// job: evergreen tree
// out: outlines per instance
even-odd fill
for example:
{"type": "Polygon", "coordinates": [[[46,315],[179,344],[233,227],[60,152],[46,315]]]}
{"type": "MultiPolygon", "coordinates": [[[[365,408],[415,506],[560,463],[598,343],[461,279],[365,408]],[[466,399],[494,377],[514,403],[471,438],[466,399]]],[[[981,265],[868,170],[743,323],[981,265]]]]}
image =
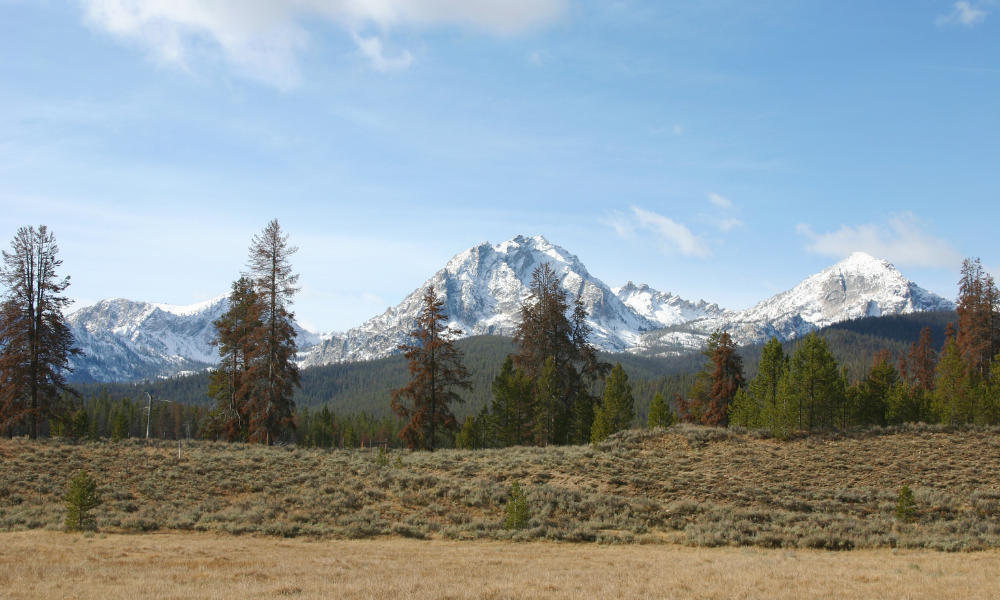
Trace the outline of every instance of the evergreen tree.
{"type": "Polygon", "coordinates": [[[531,443],[534,417],[534,381],[521,369],[514,367],[513,357],[508,356],[499,372],[494,379],[491,387],[493,396],[492,407],[497,430],[498,443],[504,447],[531,443]]]}
{"type": "Polygon", "coordinates": [[[97,491],[97,482],[88,472],[83,470],[71,480],[68,492],[64,499],[66,503],[67,513],[65,521],[66,528],[71,531],[83,531],[95,529],[95,521],[91,511],[102,503],[100,495],[97,491]]]}
{"type": "Polygon", "coordinates": [[[702,420],[704,424],[711,426],[728,426],[728,410],[733,401],[736,394],[744,385],[744,381],[742,357],[738,354],[737,347],[728,333],[722,332],[719,336],[717,344],[711,356],[712,374],[712,384],[709,405],[702,420]]]}
{"type": "Polygon", "coordinates": [[[518,349],[513,363],[538,383],[548,359],[553,359],[552,389],[559,404],[538,408],[542,410],[550,410],[551,423],[535,424],[535,430],[553,428],[539,441],[564,443],[571,440],[577,402],[595,381],[602,379],[610,369],[610,365],[599,360],[596,349],[587,342],[591,331],[586,321],[587,313],[581,299],[577,297],[571,308],[566,292],[561,288],[558,276],[548,263],[544,263],[534,270],[528,300],[521,306],[521,320],[515,332],[514,341],[518,349]]]}
{"type": "Polygon", "coordinates": [[[36,230],[33,226],[19,228],[14,238],[11,252],[2,251],[3,264],[0,268],[0,281],[6,288],[0,307],[0,431],[27,420],[30,438],[37,439],[39,420],[52,417],[60,412],[60,392],[78,396],[67,384],[65,376],[70,371],[69,358],[80,351],[73,347],[74,338],[62,312],[71,302],[64,294],[71,278],[57,279],[56,271],[63,262],[57,258],[58,247],[52,233],[43,225],[36,230]]]}
{"type": "MultiPolygon", "coordinates": [[[[437,447],[439,435],[457,431],[457,422],[450,408],[451,404],[465,402],[456,390],[472,391],[469,372],[462,363],[463,354],[445,334],[447,327],[442,323],[448,319],[443,312],[444,300],[438,300],[432,285],[425,294],[423,300],[423,309],[410,336],[415,340],[415,344],[399,346],[408,361],[411,381],[406,387],[392,391],[392,412],[409,421],[399,433],[409,449],[426,449],[432,451],[437,447]]],[[[462,331],[452,330],[452,335],[460,335],[462,331]]]]}
{"type": "Polygon", "coordinates": [[[729,421],[730,425],[750,429],[759,429],[764,427],[764,421],[763,412],[759,403],[748,389],[740,388],[736,393],[733,403],[729,406],[729,421]]]}
{"type": "Polygon", "coordinates": [[[750,381],[746,389],[737,392],[730,413],[731,424],[751,429],[766,428],[780,435],[787,431],[790,425],[788,422],[790,410],[787,395],[779,396],[780,383],[787,373],[789,360],[781,344],[776,337],[772,337],[763,347],[757,375],[750,381]]]}
{"type": "Polygon", "coordinates": [[[216,403],[212,417],[216,422],[214,428],[229,441],[247,441],[250,437],[251,420],[255,406],[263,401],[255,397],[267,392],[260,385],[266,380],[268,364],[265,359],[266,347],[265,335],[268,331],[263,320],[265,309],[265,298],[255,290],[252,281],[246,277],[242,277],[232,284],[229,310],[213,323],[216,329],[216,337],[213,344],[219,347],[220,359],[219,367],[212,371],[208,394],[216,403]]]}
{"type": "Polygon", "coordinates": [[[729,410],[737,392],[744,384],[742,357],[738,354],[736,345],[728,333],[717,330],[710,337],[705,348],[702,352],[708,359],[689,392],[689,398],[678,403],[678,410],[681,420],[687,422],[698,422],[710,426],[724,426],[728,424],[729,410]]]}
{"type": "Polygon", "coordinates": [[[578,444],[586,444],[591,442],[593,428],[596,416],[596,403],[591,395],[582,389],[579,393],[575,404],[572,427],[572,442],[578,444]]]}
{"type": "Polygon", "coordinates": [[[529,522],[530,515],[526,497],[518,481],[514,481],[511,486],[510,498],[505,507],[505,529],[510,530],[520,530],[526,528],[529,522]]]}
{"type": "Polygon", "coordinates": [[[595,410],[595,417],[592,438],[592,443],[599,443],[614,433],[630,428],[634,419],[634,401],[631,384],[629,383],[627,374],[618,362],[607,378],[604,392],[601,404],[595,410]]]}
{"type": "Polygon", "coordinates": [[[788,383],[779,390],[779,404],[788,402],[795,418],[794,426],[800,429],[831,428],[844,426],[841,417],[846,398],[844,380],[838,370],[837,364],[825,340],[814,333],[809,333],[791,358],[786,378],[788,383]]]}
{"type": "Polygon", "coordinates": [[[932,404],[934,412],[939,422],[954,425],[974,422],[973,401],[971,390],[969,369],[955,337],[949,335],[937,366],[937,377],[932,404]]]}
{"type": "Polygon", "coordinates": [[[111,430],[111,440],[117,442],[126,439],[129,435],[130,421],[128,411],[124,401],[122,401],[112,421],[111,430]]]}
{"type": "Polygon", "coordinates": [[[868,373],[858,387],[857,400],[851,425],[868,426],[875,425],[884,426],[888,423],[886,418],[891,396],[896,392],[896,388],[900,381],[896,368],[890,363],[888,351],[881,351],[874,356],[872,365],[868,373]]]}
{"type": "Polygon", "coordinates": [[[958,327],[957,344],[970,375],[982,380],[989,380],[991,360],[1000,352],[1000,294],[992,276],[987,273],[978,259],[965,259],[962,268],[957,307],[958,315],[958,327]]]}
{"type": "Polygon", "coordinates": [[[657,392],[654,395],[650,408],[648,419],[648,425],[650,428],[661,427],[665,428],[674,425],[676,420],[662,393],[657,392]]]}
{"type": "Polygon", "coordinates": [[[496,447],[496,423],[494,417],[488,410],[488,406],[484,405],[477,415],[469,415],[464,421],[461,429],[456,437],[456,447],[463,449],[482,449],[496,447]]]}
{"type": "Polygon", "coordinates": [[[561,395],[562,391],[554,357],[550,357],[545,360],[543,369],[537,381],[535,400],[534,433],[536,444],[545,445],[558,442],[558,427],[562,410],[561,395]]]}
{"type": "Polygon", "coordinates": [[[296,334],[292,320],[295,315],[287,310],[293,302],[298,275],[293,274],[289,257],[299,249],[288,244],[288,235],[283,233],[277,220],[272,220],[262,232],[252,240],[248,262],[248,274],[264,304],[261,316],[263,330],[256,353],[260,361],[260,376],[255,379],[249,421],[249,441],[271,444],[285,427],[294,428],[293,416],[295,405],[293,398],[294,388],[300,385],[298,368],[295,359],[297,350],[295,340],[296,334]]]}

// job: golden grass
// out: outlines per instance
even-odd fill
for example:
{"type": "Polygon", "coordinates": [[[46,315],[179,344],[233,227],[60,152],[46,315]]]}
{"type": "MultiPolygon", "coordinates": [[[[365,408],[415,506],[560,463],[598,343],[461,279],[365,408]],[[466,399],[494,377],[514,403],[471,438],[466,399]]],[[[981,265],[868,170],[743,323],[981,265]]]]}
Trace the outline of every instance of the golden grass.
{"type": "Polygon", "coordinates": [[[946,554],[926,551],[861,550],[849,553],[800,550],[710,549],[675,546],[606,546],[540,542],[525,543],[420,541],[400,539],[354,540],[281,539],[270,537],[239,537],[206,533],[174,533],[86,537],[53,532],[34,531],[0,534],[0,599],[202,598],[206,599],[301,598],[467,598],[472,599],[539,598],[998,598],[1000,574],[1000,552],[946,554]]]}

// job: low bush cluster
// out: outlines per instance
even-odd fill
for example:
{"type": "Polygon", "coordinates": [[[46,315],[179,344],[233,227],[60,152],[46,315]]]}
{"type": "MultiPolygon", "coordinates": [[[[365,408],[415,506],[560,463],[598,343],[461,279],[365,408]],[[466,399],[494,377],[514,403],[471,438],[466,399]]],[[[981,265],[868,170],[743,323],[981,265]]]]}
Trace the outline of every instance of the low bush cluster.
{"type": "Polygon", "coordinates": [[[90,509],[93,526],[103,532],[134,532],[172,529],[265,535],[360,538],[389,535],[413,538],[545,540],[606,543],[677,543],[702,546],[724,545],[842,550],[876,547],[918,547],[952,551],[1000,547],[1000,430],[915,426],[777,439],[758,433],[680,425],[664,429],[621,432],[598,445],[419,452],[308,449],[208,442],[190,442],[178,460],[176,444],[128,440],[117,443],[0,440],[0,530],[62,529],[66,516],[65,499],[71,480],[85,469],[98,483],[95,493],[104,501],[90,509]]]}

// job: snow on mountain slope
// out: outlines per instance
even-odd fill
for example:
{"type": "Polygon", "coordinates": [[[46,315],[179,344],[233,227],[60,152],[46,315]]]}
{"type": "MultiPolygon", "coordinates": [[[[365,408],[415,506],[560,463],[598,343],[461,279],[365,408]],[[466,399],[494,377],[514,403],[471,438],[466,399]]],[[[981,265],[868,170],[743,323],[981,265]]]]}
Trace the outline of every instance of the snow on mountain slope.
{"type": "MultiPolygon", "coordinates": [[[[865,316],[903,314],[921,311],[954,310],[954,304],[908,281],[889,263],[860,252],[810,277],[792,289],[742,311],[729,311],[703,301],[695,303],[633,283],[613,290],[591,275],[577,257],[539,236],[527,238],[519,236],[495,246],[487,242],[456,255],[445,266],[398,305],[348,331],[315,335],[297,327],[300,365],[309,366],[384,357],[396,353],[398,345],[410,342],[409,334],[422,307],[422,295],[433,285],[453,326],[468,335],[494,334],[511,336],[519,322],[519,309],[528,296],[533,270],[543,263],[550,262],[570,300],[580,295],[588,311],[593,343],[604,350],[651,355],[675,354],[699,350],[715,329],[727,330],[739,344],[761,343],[773,336],[785,341],[843,320],[865,316]]],[[[218,362],[212,323],[228,309],[228,296],[184,307],[119,299],[105,300],[68,316],[78,346],[85,354],[72,359],[76,381],[122,381],[169,376],[184,371],[201,370],[218,362]]]]}
{"type": "MultiPolygon", "coordinates": [[[[84,354],[70,359],[74,370],[71,379],[77,381],[122,381],[169,376],[184,371],[203,369],[218,362],[218,349],[210,344],[215,335],[213,323],[229,308],[228,294],[200,303],[184,306],[116,299],[103,300],[92,306],[82,308],[67,316],[77,346],[84,354]]],[[[319,341],[318,337],[296,326],[299,336],[297,340],[300,348],[312,346],[319,341]]]]}
{"type": "Polygon", "coordinates": [[[726,311],[714,303],[710,304],[701,299],[696,303],[685,300],[669,292],[663,293],[651,288],[645,284],[635,286],[630,280],[627,285],[611,289],[621,301],[639,315],[644,317],[662,327],[668,327],[685,323],[698,319],[719,316],[726,311]]]}
{"type": "Polygon", "coordinates": [[[422,307],[421,299],[432,285],[439,297],[445,300],[445,311],[450,319],[450,326],[459,328],[467,335],[512,335],[519,320],[519,308],[529,296],[529,287],[535,268],[547,261],[561,279],[561,286],[571,300],[580,295],[590,315],[588,322],[593,329],[592,342],[603,349],[619,351],[631,348],[640,333],[659,326],[625,306],[607,285],[591,275],[577,257],[540,236],[518,237],[496,245],[486,242],[456,255],[438,272],[397,306],[345,333],[324,335],[320,344],[302,356],[304,366],[379,358],[395,353],[398,345],[409,342],[409,334],[422,307]]]}
{"type": "Polygon", "coordinates": [[[734,312],[729,311],[646,334],[633,350],[640,353],[672,353],[699,348],[711,333],[717,329],[729,332],[738,344],[764,343],[773,336],[783,341],[798,338],[820,328],[845,320],[868,316],[894,315],[925,311],[954,310],[955,304],[922,288],[907,279],[888,261],[878,259],[859,251],[844,260],[810,277],[791,289],[759,303],[750,309],[734,312]]]}

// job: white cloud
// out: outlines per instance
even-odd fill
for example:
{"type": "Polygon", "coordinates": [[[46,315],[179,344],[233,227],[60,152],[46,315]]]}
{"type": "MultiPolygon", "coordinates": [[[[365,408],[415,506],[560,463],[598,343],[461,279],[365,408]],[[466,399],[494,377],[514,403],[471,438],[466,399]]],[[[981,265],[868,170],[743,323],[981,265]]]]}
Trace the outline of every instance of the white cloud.
{"type": "Polygon", "coordinates": [[[952,12],[947,15],[941,15],[936,20],[936,24],[940,26],[952,24],[961,24],[970,27],[984,20],[988,12],[966,0],[961,0],[954,3],[952,12]]]}
{"type": "Polygon", "coordinates": [[[729,210],[733,209],[733,203],[728,199],[716,193],[708,193],[708,200],[714,205],[720,208],[729,210]]]}
{"type": "MultiPolygon", "coordinates": [[[[396,27],[447,25],[469,27],[500,35],[516,33],[550,23],[564,12],[570,0],[79,0],[93,24],[111,33],[147,46],[159,60],[186,66],[194,48],[206,43],[219,49],[228,60],[252,76],[282,87],[294,85],[300,80],[296,64],[297,54],[311,41],[302,21],[315,18],[336,22],[353,33],[372,25],[384,32],[396,27]]],[[[378,69],[399,68],[413,58],[386,59],[371,38],[358,38],[369,45],[360,49],[378,69]]]]}
{"type": "Polygon", "coordinates": [[[889,218],[887,226],[869,224],[852,227],[843,224],[837,231],[820,234],[815,233],[810,225],[804,224],[797,225],[797,232],[810,240],[804,248],[809,252],[840,259],[860,250],[902,266],[942,268],[954,268],[962,262],[962,255],[950,244],[923,231],[919,219],[909,211],[889,218]]]}
{"type": "Polygon", "coordinates": [[[711,250],[701,238],[694,234],[684,225],[676,222],[669,218],[633,205],[632,210],[635,216],[636,225],[640,227],[651,231],[674,249],[679,251],[686,256],[695,256],[708,259],[712,254],[711,250]]]}
{"type": "Polygon", "coordinates": [[[383,53],[383,47],[380,38],[376,37],[366,38],[354,33],[354,39],[358,46],[361,53],[369,59],[376,70],[385,72],[392,70],[398,70],[407,68],[411,63],[413,58],[409,51],[404,51],[398,58],[386,58],[383,53]]]}
{"type": "Polygon", "coordinates": [[[738,219],[732,218],[724,218],[726,219],[717,220],[715,224],[721,232],[727,232],[733,229],[743,227],[744,223],[738,219]]]}
{"type": "Polygon", "coordinates": [[[679,136],[683,134],[684,130],[683,126],[679,125],[674,125],[673,130],[674,134],[679,136]]]}

